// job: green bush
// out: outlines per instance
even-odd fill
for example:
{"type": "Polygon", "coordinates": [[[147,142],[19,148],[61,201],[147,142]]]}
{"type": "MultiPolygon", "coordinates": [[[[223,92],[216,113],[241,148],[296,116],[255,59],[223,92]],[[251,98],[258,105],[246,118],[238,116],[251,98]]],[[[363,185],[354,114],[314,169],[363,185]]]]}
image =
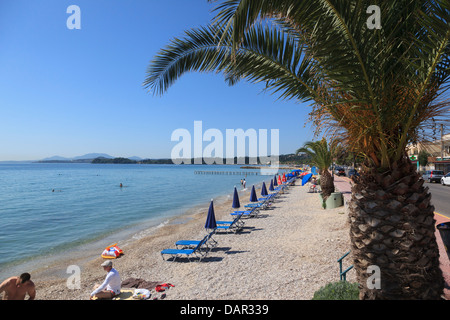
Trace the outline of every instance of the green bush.
{"type": "Polygon", "coordinates": [[[359,294],[358,283],[352,283],[345,281],[339,281],[337,282],[329,283],[315,292],[312,300],[359,300],[359,294]]]}

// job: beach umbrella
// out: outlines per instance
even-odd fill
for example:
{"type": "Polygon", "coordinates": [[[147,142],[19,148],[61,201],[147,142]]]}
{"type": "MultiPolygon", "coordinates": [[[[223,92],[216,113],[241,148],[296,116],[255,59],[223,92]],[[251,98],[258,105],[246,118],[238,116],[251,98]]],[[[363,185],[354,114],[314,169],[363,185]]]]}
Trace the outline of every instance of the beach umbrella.
{"type": "Polygon", "coordinates": [[[238,195],[236,187],[234,189],[234,193],[232,207],[235,208],[240,208],[239,196],[238,195]]]}
{"type": "Polygon", "coordinates": [[[304,175],[302,178],[302,186],[306,184],[311,178],[312,177],[312,173],[311,173],[304,175]]]}
{"type": "Polygon", "coordinates": [[[267,189],[265,183],[266,182],[263,182],[261,191],[261,195],[263,196],[267,196],[268,194],[267,189]]]}
{"type": "Polygon", "coordinates": [[[276,175],[275,176],[273,180],[274,182],[274,186],[278,186],[276,175]]]}
{"type": "Polygon", "coordinates": [[[281,185],[282,183],[281,176],[278,176],[278,184],[281,185]]]}
{"type": "Polygon", "coordinates": [[[282,180],[284,182],[286,182],[286,178],[285,173],[283,173],[282,180]]]}
{"type": "Polygon", "coordinates": [[[254,185],[253,184],[250,197],[250,201],[253,202],[257,202],[258,200],[256,194],[254,185]]]}
{"type": "Polygon", "coordinates": [[[271,182],[269,187],[269,191],[274,191],[273,181],[271,178],[271,182]]]}
{"type": "Polygon", "coordinates": [[[213,202],[212,198],[211,201],[207,217],[205,225],[205,229],[214,229],[217,227],[214,210],[213,202]]]}

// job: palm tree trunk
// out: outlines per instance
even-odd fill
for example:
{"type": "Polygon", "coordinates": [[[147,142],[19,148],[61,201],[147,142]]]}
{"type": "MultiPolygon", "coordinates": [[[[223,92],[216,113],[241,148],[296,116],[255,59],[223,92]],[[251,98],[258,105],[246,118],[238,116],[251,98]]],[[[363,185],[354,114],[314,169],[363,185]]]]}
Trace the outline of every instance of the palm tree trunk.
{"type": "Polygon", "coordinates": [[[335,190],[334,183],[334,179],[333,177],[327,169],[325,169],[321,171],[320,184],[322,192],[323,201],[325,202],[325,201],[335,190]]]}
{"type": "Polygon", "coordinates": [[[405,156],[388,172],[380,173],[375,169],[365,173],[355,181],[352,192],[352,197],[349,207],[350,234],[354,264],[360,289],[360,299],[440,299],[444,288],[444,282],[439,263],[439,252],[435,235],[434,206],[430,203],[431,195],[409,159],[405,156]],[[374,269],[369,266],[379,267],[380,286],[376,285],[374,269]]]}

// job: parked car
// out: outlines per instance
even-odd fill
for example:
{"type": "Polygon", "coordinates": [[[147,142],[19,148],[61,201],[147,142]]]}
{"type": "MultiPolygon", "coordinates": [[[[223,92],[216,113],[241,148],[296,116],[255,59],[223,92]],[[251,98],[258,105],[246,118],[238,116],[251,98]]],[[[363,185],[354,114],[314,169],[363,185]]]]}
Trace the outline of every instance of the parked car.
{"type": "Polygon", "coordinates": [[[446,175],[441,178],[441,184],[444,185],[450,185],[450,173],[447,173],[446,175]]]}
{"type": "Polygon", "coordinates": [[[440,170],[428,170],[430,171],[426,171],[424,175],[422,176],[425,181],[432,182],[441,182],[441,178],[444,176],[444,172],[440,170]]]}

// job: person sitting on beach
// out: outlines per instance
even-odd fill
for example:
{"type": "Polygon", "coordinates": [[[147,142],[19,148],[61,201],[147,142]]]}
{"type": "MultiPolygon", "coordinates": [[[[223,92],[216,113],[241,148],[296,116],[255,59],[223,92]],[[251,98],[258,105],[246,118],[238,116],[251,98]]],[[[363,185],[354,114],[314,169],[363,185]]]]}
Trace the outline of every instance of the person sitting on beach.
{"type": "Polygon", "coordinates": [[[316,177],[313,177],[311,181],[310,190],[310,191],[315,192],[316,192],[316,189],[318,185],[318,181],[317,181],[316,177]]]}
{"type": "Polygon", "coordinates": [[[121,281],[120,276],[117,270],[112,267],[112,263],[109,259],[101,264],[103,268],[107,273],[106,277],[104,281],[101,285],[96,284],[94,287],[94,291],[90,294],[90,300],[95,298],[100,299],[111,299],[116,295],[120,294],[121,286],[121,281]]]}
{"type": "Polygon", "coordinates": [[[19,277],[15,276],[7,279],[0,285],[0,293],[5,292],[2,300],[25,300],[26,293],[30,296],[28,300],[34,300],[36,294],[35,285],[30,279],[30,273],[22,273],[19,277]]]}

